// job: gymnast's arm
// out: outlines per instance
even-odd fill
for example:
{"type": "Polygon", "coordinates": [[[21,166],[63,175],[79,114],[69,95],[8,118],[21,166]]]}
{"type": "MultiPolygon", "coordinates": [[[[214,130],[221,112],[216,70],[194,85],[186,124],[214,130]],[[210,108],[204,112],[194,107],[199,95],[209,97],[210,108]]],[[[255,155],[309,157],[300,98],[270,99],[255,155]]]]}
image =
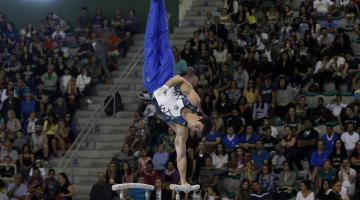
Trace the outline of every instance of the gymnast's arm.
{"type": "Polygon", "coordinates": [[[199,106],[200,104],[200,98],[196,92],[195,91],[191,84],[182,77],[178,75],[177,75],[172,78],[168,80],[165,84],[168,88],[174,87],[175,86],[179,86],[182,92],[187,96],[191,103],[195,106],[199,106]]]}

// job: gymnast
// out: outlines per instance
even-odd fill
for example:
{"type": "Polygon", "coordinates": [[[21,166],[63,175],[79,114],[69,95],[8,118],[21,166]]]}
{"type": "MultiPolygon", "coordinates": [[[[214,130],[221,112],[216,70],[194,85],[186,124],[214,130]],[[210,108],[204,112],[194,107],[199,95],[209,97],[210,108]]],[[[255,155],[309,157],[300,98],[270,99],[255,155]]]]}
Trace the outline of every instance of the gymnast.
{"type": "Polygon", "coordinates": [[[151,97],[157,111],[157,115],[173,129],[176,133],[175,146],[177,157],[177,165],[180,176],[180,185],[184,188],[193,187],[186,181],[186,143],[189,131],[195,131],[200,134],[207,133],[211,128],[211,124],[210,119],[199,111],[200,99],[191,84],[180,76],[174,76],[173,69],[173,61],[172,48],[169,42],[168,33],[167,16],[164,3],[164,0],[151,0],[150,9],[146,28],[144,46],[144,75],[143,73],[144,86],[148,93],[151,97]]]}

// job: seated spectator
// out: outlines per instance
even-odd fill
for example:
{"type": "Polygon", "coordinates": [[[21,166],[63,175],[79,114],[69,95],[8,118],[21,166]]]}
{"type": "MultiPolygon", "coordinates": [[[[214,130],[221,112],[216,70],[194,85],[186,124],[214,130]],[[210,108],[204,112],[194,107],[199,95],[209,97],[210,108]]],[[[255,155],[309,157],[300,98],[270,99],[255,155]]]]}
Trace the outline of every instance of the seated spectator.
{"type": "Polygon", "coordinates": [[[256,168],[256,169],[260,169],[265,165],[269,164],[270,157],[268,152],[264,149],[264,146],[262,142],[260,141],[256,141],[256,149],[251,155],[251,160],[253,161],[256,168]]]}
{"type": "MultiPolygon", "coordinates": [[[[81,74],[78,75],[76,79],[76,87],[78,90],[80,95],[83,96],[87,96],[89,94],[89,90],[90,84],[92,79],[91,78],[88,74],[88,72],[86,68],[84,68],[81,70],[81,74]]],[[[90,102],[89,100],[88,102],[90,102]]]]}
{"type": "Polygon", "coordinates": [[[359,139],[356,143],[355,147],[350,156],[351,168],[355,169],[358,172],[360,172],[360,141],[359,139]]]}
{"type": "Polygon", "coordinates": [[[13,177],[14,181],[13,183],[8,184],[7,189],[7,194],[10,200],[14,200],[19,198],[20,197],[21,199],[25,199],[28,192],[28,190],[27,186],[23,183],[23,179],[21,175],[19,174],[18,174],[13,177]]]}
{"type": "Polygon", "coordinates": [[[317,15],[320,16],[324,16],[329,13],[329,12],[331,8],[334,4],[331,0],[316,0],[313,2],[313,6],[315,10],[317,15]]]}
{"type": "Polygon", "coordinates": [[[242,95],[242,93],[240,89],[238,89],[238,85],[236,81],[232,81],[229,88],[226,90],[226,94],[228,95],[230,103],[232,104],[230,105],[236,105],[236,104],[242,95]]]}
{"type": "Polygon", "coordinates": [[[284,149],[284,153],[287,155],[289,152],[293,151],[296,147],[297,138],[295,136],[293,131],[290,126],[285,126],[284,128],[284,132],[285,134],[280,143],[282,148],[284,149]]]}
{"type": "Polygon", "coordinates": [[[340,193],[342,188],[342,184],[340,180],[336,179],[335,178],[332,182],[332,190],[328,193],[327,198],[330,199],[335,199],[333,200],[342,199],[348,199],[347,195],[341,194],[340,193]]]}
{"type": "Polygon", "coordinates": [[[199,173],[199,182],[203,191],[206,191],[208,187],[216,187],[216,186],[218,182],[219,176],[221,172],[213,166],[213,163],[211,157],[207,157],[205,160],[205,166],[201,168],[200,172],[199,173]]]}
{"type": "Polygon", "coordinates": [[[16,134],[16,138],[13,143],[13,145],[12,145],[14,149],[18,152],[20,152],[23,146],[24,145],[28,143],[28,141],[24,136],[24,134],[20,131],[19,130],[16,134]]]}
{"type": "Polygon", "coordinates": [[[252,181],[251,191],[251,195],[250,195],[252,200],[264,200],[271,199],[271,194],[265,191],[262,191],[262,189],[259,182],[258,181],[254,181],[253,183],[252,181]]]}
{"type": "Polygon", "coordinates": [[[296,200],[315,200],[315,196],[314,192],[311,191],[311,185],[310,181],[304,180],[305,181],[301,181],[300,186],[300,190],[297,194],[296,196],[296,200]]]}
{"type": "Polygon", "coordinates": [[[33,164],[35,160],[34,154],[32,153],[29,145],[26,144],[22,146],[22,149],[19,156],[19,164],[20,164],[19,168],[20,168],[19,170],[22,175],[26,180],[28,176],[33,164]]]}
{"type": "Polygon", "coordinates": [[[308,109],[307,118],[313,119],[311,120],[317,125],[325,123],[325,122],[331,118],[331,114],[329,110],[324,106],[324,99],[321,97],[320,96],[317,100],[317,104],[315,107],[311,108],[308,109]]]}
{"type": "MultiPolygon", "coordinates": [[[[150,156],[149,158],[145,149],[141,149],[139,153],[138,163],[137,166],[137,170],[140,171],[144,171],[146,169],[147,163],[150,163],[148,162],[152,160],[151,159],[150,156]]],[[[152,162],[151,164],[153,164],[152,162]]]]}
{"type": "Polygon", "coordinates": [[[58,118],[65,118],[68,113],[68,109],[66,107],[65,103],[65,99],[63,98],[58,98],[55,103],[54,108],[52,110],[53,114],[58,118]]]}
{"type": "Polygon", "coordinates": [[[343,142],[341,139],[337,139],[334,144],[333,148],[329,156],[329,159],[333,168],[336,170],[339,170],[342,164],[344,159],[348,159],[349,158],[343,142]]]}
{"type": "Polygon", "coordinates": [[[239,146],[244,149],[246,153],[250,153],[253,149],[255,149],[257,141],[258,141],[259,137],[257,133],[254,130],[252,125],[247,125],[244,133],[240,135],[239,142],[239,146]]]}
{"type": "Polygon", "coordinates": [[[171,192],[170,192],[167,190],[165,190],[165,187],[164,187],[160,178],[157,178],[155,181],[154,189],[151,193],[150,200],[156,200],[161,199],[159,200],[171,199],[172,197],[171,192]]]}
{"type": "Polygon", "coordinates": [[[356,178],[357,174],[355,170],[354,169],[350,167],[350,162],[348,159],[344,159],[342,165],[342,167],[338,173],[339,180],[342,181],[342,191],[346,191],[345,192],[349,197],[353,197],[353,196],[355,193],[356,178]]]}
{"type": "Polygon", "coordinates": [[[108,166],[106,172],[106,183],[113,185],[122,183],[122,182],[118,166],[114,162],[110,162],[108,166]]]}
{"type": "Polygon", "coordinates": [[[324,165],[325,161],[327,161],[329,156],[329,152],[325,151],[324,148],[324,143],[322,140],[318,140],[320,141],[317,141],[317,149],[311,153],[310,159],[309,162],[310,168],[312,169],[312,173],[311,178],[314,179],[319,171],[320,168],[324,165]]]}
{"type": "Polygon", "coordinates": [[[231,112],[231,116],[227,119],[226,124],[228,126],[233,126],[234,128],[235,133],[242,133],[244,130],[245,124],[245,120],[239,114],[239,113],[238,109],[234,108],[233,108],[231,112]]]}
{"type": "Polygon", "coordinates": [[[272,168],[274,172],[274,173],[279,174],[283,169],[283,164],[286,160],[286,157],[284,155],[284,148],[280,147],[277,147],[276,151],[275,152],[275,156],[274,154],[271,160],[272,168]]]}
{"type": "Polygon", "coordinates": [[[169,161],[167,164],[167,168],[160,174],[161,181],[165,190],[169,192],[171,192],[170,189],[170,185],[173,184],[178,184],[180,179],[179,173],[177,169],[175,167],[173,162],[169,161]]]}
{"type": "Polygon", "coordinates": [[[32,151],[34,154],[36,158],[44,158],[45,160],[45,162],[47,162],[49,154],[48,142],[47,135],[42,131],[42,127],[40,125],[36,125],[35,128],[35,133],[31,135],[30,142],[30,144],[32,151]]]}
{"type": "Polygon", "coordinates": [[[16,168],[14,163],[11,157],[9,156],[5,156],[4,161],[3,159],[2,164],[4,164],[0,169],[0,174],[2,178],[9,178],[13,177],[16,173],[16,168]]]}
{"type": "Polygon", "coordinates": [[[55,67],[52,65],[48,65],[47,68],[47,72],[42,75],[41,78],[42,81],[44,85],[44,89],[46,93],[50,96],[52,96],[56,93],[58,77],[57,73],[54,70],[55,67]]]}
{"type": "Polygon", "coordinates": [[[252,118],[255,124],[259,125],[261,124],[263,119],[267,117],[268,117],[268,113],[269,107],[268,103],[264,102],[263,100],[263,96],[259,95],[258,96],[256,101],[253,105],[253,107],[252,118]]]}
{"type": "Polygon", "coordinates": [[[216,98],[215,109],[222,118],[224,122],[225,121],[230,117],[231,113],[231,104],[227,95],[225,92],[220,92],[219,97],[216,98]]]}
{"type": "Polygon", "coordinates": [[[42,177],[45,178],[46,176],[46,171],[41,160],[35,160],[35,161],[32,168],[31,168],[29,173],[29,177],[32,177],[33,175],[33,171],[34,169],[38,169],[39,170],[42,177]]]}
{"type": "Polygon", "coordinates": [[[153,164],[151,160],[149,160],[146,164],[145,169],[140,171],[138,168],[138,176],[143,178],[145,184],[154,185],[155,183],[156,178],[160,177],[159,176],[159,175],[153,168],[153,164]]]}
{"type": "Polygon", "coordinates": [[[263,165],[259,175],[259,183],[262,191],[267,192],[271,194],[274,191],[275,187],[275,176],[269,168],[269,166],[267,165],[263,165]]]}
{"type": "Polygon", "coordinates": [[[159,173],[160,173],[165,170],[167,161],[168,161],[169,155],[169,153],[165,151],[164,150],[164,145],[162,144],[161,143],[158,147],[158,148],[157,152],[153,155],[153,159],[152,160],[154,165],[154,169],[159,173]]]}
{"type": "Polygon", "coordinates": [[[316,194],[317,198],[317,199],[322,200],[326,200],[328,199],[328,195],[331,190],[331,181],[327,180],[323,180],[321,183],[321,186],[319,191],[317,195],[316,194]]]}
{"type": "Polygon", "coordinates": [[[250,104],[248,105],[253,105],[256,101],[257,96],[258,98],[258,91],[253,80],[249,80],[247,86],[247,88],[244,88],[243,92],[243,96],[245,96],[245,99],[246,97],[248,103],[250,104]]]}
{"type": "Polygon", "coordinates": [[[282,118],[284,117],[287,110],[288,106],[292,101],[299,91],[298,88],[294,88],[288,85],[286,78],[283,78],[283,77],[279,79],[278,84],[277,90],[275,92],[275,113],[276,113],[278,117],[282,118]]]}
{"type": "Polygon", "coordinates": [[[97,183],[92,186],[90,193],[90,200],[112,200],[113,198],[113,192],[110,185],[105,182],[105,174],[101,172],[99,173],[97,173],[97,183]]]}
{"type": "Polygon", "coordinates": [[[255,167],[255,166],[252,161],[248,161],[246,164],[245,169],[244,167],[243,174],[244,178],[248,179],[250,182],[254,182],[257,178],[257,173],[255,167]]]}
{"type": "Polygon", "coordinates": [[[275,190],[274,198],[285,199],[293,198],[296,194],[295,185],[296,183],[297,173],[293,170],[291,165],[286,161],[284,161],[283,164],[283,169],[280,173],[279,177],[279,181],[277,185],[276,192],[275,190]]]}
{"type": "Polygon", "coordinates": [[[235,195],[235,200],[250,200],[251,196],[250,198],[251,190],[250,185],[250,181],[246,179],[244,179],[241,183],[239,190],[238,189],[235,195]]]}
{"type": "Polygon", "coordinates": [[[21,103],[21,119],[25,120],[28,119],[29,115],[33,112],[35,112],[36,108],[36,104],[34,100],[32,98],[32,94],[30,93],[26,93],[25,96],[25,101],[24,99],[21,103]]]}
{"type": "Polygon", "coordinates": [[[294,133],[298,134],[300,132],[301,128],[301,118],[296,115],[296,111],[294,107],[289,107],[288,112],[284,120],[285,126],[290,127],[294,133]]]}
{"type": "Polygon", "coordinates": [[[130,148],[129,144],[125,143],[124,142],[122,149],[119,153],[116,154],[114,159],[119,166],[121,166],[123,162],[128,162],[130,165],[132,169],[134,169],[136,165],[135,164],[135,158],[134,154],[130,148]]]}
{"type": "Polygon", "coordinates": [[[333,130],[333,126],[331,124],[327,124],[326,127],[326,132],[321,138],[325,146],[325,151],[326,151],[330,154],[335,144],[335,141],[339,139],[339,136],[333,130]]]}
{"type": "Polygon", "coordinates": [[[345,113],[344,115],[340,115],[340,124],[342,128],[343,131],[344,129],[349,123],[353,123],[354,125],[354,130],[357,131],[359,127],[360,120],[359,120],[358,116],[356,116],[354,112],[354,108],[351,106],[347,106],[345,109],[345,113]]]}
{"type": "Polygon", "coordinates": [[[68,142],[70,141],[68,135],[69,137],[69,129],[66,125],[64,121],[64,119],[60,118],[62,119],[59,119],[56,125],[57,127],[57,131],[54,138],[51,141],[53,151],[55,148],[57,153],[59,149],[61,154],[63,156],[64,156],[66,152],[66,150],[68,146],[68,142]]]}
{"type": "Polygon", "coordinates": [[[16,117],[15,112],[13,110],[9,110],[7,114],[7,116],[8,120],[6,124],[8,135],[8,139],[13,140],[14,140],[16,136],[16,132],[21,130],[21,124],[20,120],[16,117]]]}
{"type": "Polygon", "coordinates": [[[121,179],[121,183],[133,183],[134,179],[134,175],[132,171],[131,165],[126,161],[125,161],[121,163],[121,167],[119,173],[121,175],[119,175],[121,179]]]}
{"type": "Polygon", "coordinates": [[[235,149],[240,143],[240,139],[239,135],[236,134],[235,136],[234,131],[234,127],[232,126],[228,126],[226,129],[226,133],[227,133],[223,138],[222,143],[224,146],[227,152],[231,152],[235,150],[235,149]]]}
{"type": "Polygon", "coordinates": [[[267,152],[271,153],[275,151],[275,146],[276,146],[278,142],[275,137],[272,136],[272,130],[270,126],[269,126],[261,128],[263,129],[263,136],[262,134],[261,140],[264,146],[264,148],[267,152]]]}
{"type": "Polygon", "coordinates": [[[44,190],[43,185],[44,187],[44,182],[39,169],[35,168],[33,171],[33,174],[28,183],[28,197],[30,197],[30,199],[35,199],[42,198],[43,196],[44,190]]]}
{"type": "Polygon", "coordinates": [[[37,126],[40,122],[36,116],[36,114],[35,112],[31,112],[29,118],[22,124],[24,124],[23,129],[22,128],[24,134],[27,139],[31,139],[30,138],[33,133],[34,135],[36,131],[35,130],[36,124],[37,126]]]}
{"type": "Polygon", "coordinates": [[[76,195],[76,191],[74,185],[70,183],[70,182],[67,175],[63,172],[58,175],[57,179],[60,185],[60,194],[59,196],[66,199],[71,199],[76,195]]]}
{"type": "Polygon", "coordinates": [[[187,81],[195,88],[197,87],[199,80],[199,79],[194,73],[194,68],[189,66],[190,67],[187,67],[185,75],[182,77],[187,81]]]}
{"type": "Polygon", "coordinates": [[[4,147],[1,151],[1,161],[5,161],[4,160],[6,156],[10,156],[10,157],[12,161],[12,163],[17,163],[18,159],[18,155],[17,151],[12,148],[12,144],[11,141],[7,140],[5,143],[4,147]]]}
{"type": "Polygon", "coordinates": [[[305,158],[309,158],[317,141],[319,138],[319,134],[312,126],[312,122],[309,120],[305,120],[304,125],[304,130],[299,133],[297,140],[297,148],[288,153],[288,158],[290,162],[295,164],[298,170],[301,171],[304,169],[302,165],[301,160],[305,158]]]}
{"type": "Polygon", "coordinates": [[[56,137],[58,129],[57,122],[56,124],[55,118],[53,115],[49,115],[47,120],[44,121],[43,126],[43,134],[45,134],[47,138],[49,144],[51,144],[51,148],[52,152],[55,156],[57,156],[57,152],[56,137]]]}
{"type": "Polygon", "coordinates": [[[360,138],[359,139],[359,135],[354,129],[354,125],[353,123],[349,123],[346,129],[346,133],[345,131],[341,136],[341,139],[344,143],[345,148],[348,153],[349,156],[354,149],[355,149],[356,143],[360,138]]]}
{"type": "Polygon", "coordinates": [[[218,144],[220,144],[222,137],[222,133],[220,131],[216,130],[216,127],[214,126],[212,126],[210,132],[206,134],[206,136],[202,138],[202,140],[205,144],[207,150],[210,151],[214,149],[218,144]]]}
{"type": "Polygon", "coordinates": [[[334,179],[337,177],[336,172],[337,171],[334,171],[331,167],[330,161],[328,160],[324,162],[322,169],[320,169],[319,173],[318,182],[317,184],[321,183],[325,180],[329,181],[329,183],[334,179]]]}
{"type": "Polygon", "coordinates": [[[215,168],[219,169],[223,169],[227,167],[228,161],[228,154],[226,152],[223,144],[219,144],[216,146],[216,150],[211,155],[213,163],[215,167],[215,168]]]}
{"type": "Polygon", "coordinates": [[[334,117],[339,117],[343,108],[345,108],[347,105],[342,102],[342,96],[340,95],[336,95],[334,100],[329,103],[326,107],[330,110],[334,117]]]}

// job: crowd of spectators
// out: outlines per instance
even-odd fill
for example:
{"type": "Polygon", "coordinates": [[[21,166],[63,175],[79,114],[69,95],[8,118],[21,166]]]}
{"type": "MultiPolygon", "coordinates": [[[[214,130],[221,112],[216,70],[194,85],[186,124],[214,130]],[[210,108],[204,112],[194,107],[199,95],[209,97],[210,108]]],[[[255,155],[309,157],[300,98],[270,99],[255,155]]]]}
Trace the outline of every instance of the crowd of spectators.
{"type": "Polygon", "coordinates": [[[121,9],[116,9],[116,15],[112,18],[104,15],[101,8],[97,8],[94,15],[90,14],[87,8],[83,7],[74,27],[70,26],[68,22],[59,15],[51,12],[38,25],[31,22],[18,29],[4,13],[0,13],[0,172],[1,179],[14,183],[5,185],[1,182],[1,195],[7,195],[11,200],[20,199],[33,200],[48,199],[69,200],[75,193],[74,189],[69,182],[66,174],[60,174],[58,181],[54,181],[55,172],[51,169],[47,177],[46,172],[49,157],[62,157],[76,136],[73,121],[75,111],[81,106],[93,103],[89,97],[93,86],[100,83],[112,83],[111,72],[117,69],[119,59],[126,56],[129,47],[132,43],[132,36],[137,32],[138,22],[133,9],[129,10],[128,16],[124,16],[121,9]],[[54,182],[60,185],[60,191],[50,197],[47,195],[46,186],[55,191],[54,182]]]}
{"type": "MultiPolygon", "coordinates": [[[[320,0],[287,1],[265,0],[260,1],[238,0],[225,0],[224,5],[216,12],[205,13],[198,10],[198,16],[206,16],[206,20],[185,43],[183,48],[173,47],[175,64],[173,72],[184,77],[195,89],[202,99],[201,106],[202,111],[212,118],[212,131],[203,135],[190,131],[187,143],[187,177],[191,184],[200,184],[203,199],[268,200],[273,199],[286,200],[290,199],[303,200],[342,200],[359,199],[360,183],[360,174],[359,107],[358,101],[360,70],[360,59],[353,53],[353,47],[357,45],[357,40],[349,36],[358,33],[357,19],[360,2],[356,0],[342,1],[320,0]],[[309,98],[316,98],[318,102],[311,104],[307,103],[309,98]]],[[[169,184],[179,184],[179,174],[176,168],[176,153],[174,147],[175,133],[156,116],[154,107],[148,95],[144,93],[141,97],[143,101],[136,113],[121,150],[110,163],[105,174],[94,187],[91,197],[95,200],[94,194],[103,186],[115,184],[136,182],[156,185],[150,199],[174,199],[175,195],[169,188],[169,184]]],[[[142,190],[130,190],[126,195],[127,199],[144,199],[142,190]]],[[[199,23],[193,20],[192,25],[199,23]]],[[[204,6],[210,3],[205,1],[204,6]]]]}

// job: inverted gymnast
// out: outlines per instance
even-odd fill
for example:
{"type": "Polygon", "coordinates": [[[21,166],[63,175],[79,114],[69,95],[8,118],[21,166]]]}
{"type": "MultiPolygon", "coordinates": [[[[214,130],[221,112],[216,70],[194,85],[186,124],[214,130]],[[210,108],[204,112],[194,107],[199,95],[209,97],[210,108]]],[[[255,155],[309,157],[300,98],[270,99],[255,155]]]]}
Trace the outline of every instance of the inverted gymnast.
{"type": "Polygon", "coordinates": [[[175,146],[177,157],[177,165],[180,176],[180,184],[184,187],[191,187],[186,178],[186,143],[189,131],[195,131],[202,134],[208,132],[211,128],[210,119],[199,112],[200,99],[191,84],[180,76],[174,76],[173,71],[173,61],[172,48],[169,41],[168,34],[167,16],[164,3],[164,0],[151,0],[150,8],[146,27],[144,47],[144,70],[143,79],[145,88],[150,95],[157,111],[157,115],[173,129],[176,133],[175,146]]]}

